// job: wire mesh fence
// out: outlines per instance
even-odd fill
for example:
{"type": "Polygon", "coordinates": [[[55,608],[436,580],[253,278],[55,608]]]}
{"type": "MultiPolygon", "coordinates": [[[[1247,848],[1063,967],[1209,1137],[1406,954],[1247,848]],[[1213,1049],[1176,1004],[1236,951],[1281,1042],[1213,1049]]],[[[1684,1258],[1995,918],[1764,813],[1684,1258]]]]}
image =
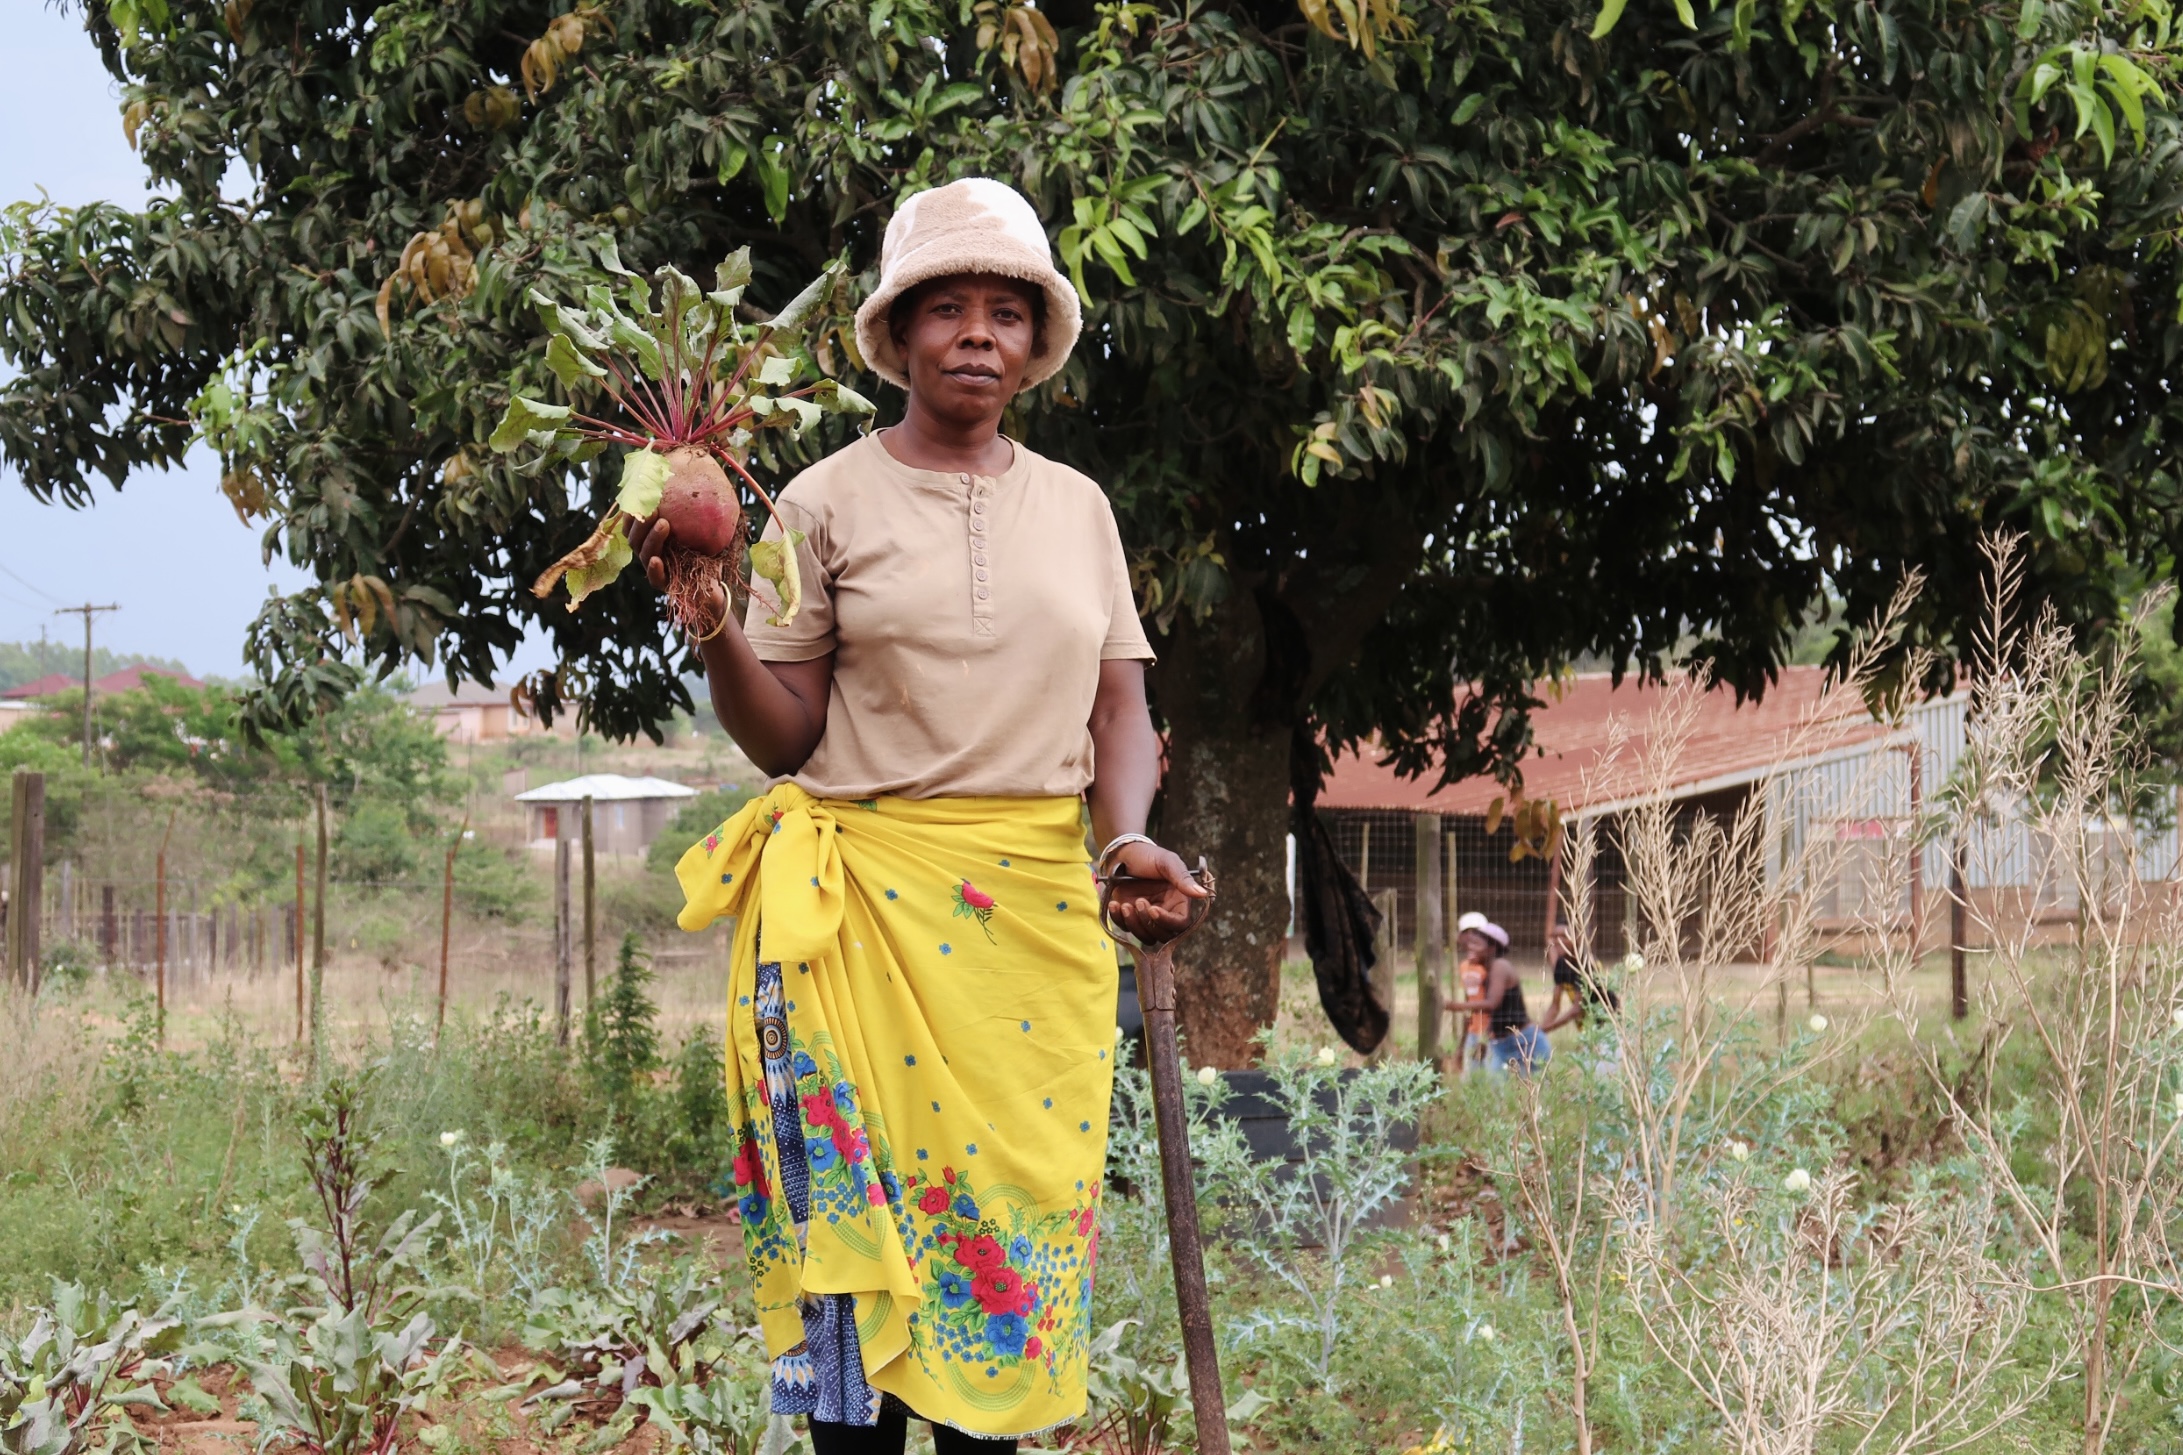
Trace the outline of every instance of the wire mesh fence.
{"type": "MultiPolygon", "coordinates": [[[[1514,955],[1536,959],[1545,953],[1549,905],[1560,889],[1554,864],[1534,854],[1511,858],[1516,835],[1506,824],[1490,835],[1482,815],[1423,815],[1391,810],[1333,810],[1322,813],[1340,855],[1372,895],[1391,894],[1394,913],[1391,942],[1409,948],[1416,942],[1420,833],[1440,836],[1445,923],[1451,927],[1459,915],[1474,910],[1508,930],[1514,955]]],[[[1594,864],[1593,913],[1597,954],[1619,956],[1626,947],[1627,890],[1624,863],[1612,840],[1603,836],[1594,864]]]]}

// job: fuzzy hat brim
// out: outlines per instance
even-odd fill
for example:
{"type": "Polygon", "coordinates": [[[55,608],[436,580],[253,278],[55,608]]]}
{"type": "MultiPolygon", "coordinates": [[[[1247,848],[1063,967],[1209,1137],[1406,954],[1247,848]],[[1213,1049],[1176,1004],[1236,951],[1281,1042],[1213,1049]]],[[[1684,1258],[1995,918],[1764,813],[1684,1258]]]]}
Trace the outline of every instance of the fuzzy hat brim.
{"type": "Polygon", "coordinates": [[[1011,278],[1039,288],[1048,302],[1041,344],[1027,364],[1021,388],[1028,389],[1047,380],[1064,365],[1081,331],[1081,302],[1070,282],[1055,268],[1045,230],[1027,200],[1011,186],[984,178],[968,178],[908,198],[890,221],[883,247],[880,284],[856,311],[857,342],[867,364],[881,377],[905,389],[909,387],[905,364],[890,328],[892,307],[906,291],[941,277],[985,274],[1011,278]]]}

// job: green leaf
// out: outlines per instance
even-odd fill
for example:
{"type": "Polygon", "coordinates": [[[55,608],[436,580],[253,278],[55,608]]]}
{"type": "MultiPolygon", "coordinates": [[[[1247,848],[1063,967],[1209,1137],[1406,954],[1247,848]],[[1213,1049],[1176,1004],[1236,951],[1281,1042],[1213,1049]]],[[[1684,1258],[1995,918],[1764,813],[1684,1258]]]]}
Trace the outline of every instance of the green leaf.
{"type": "Polygon", "coordinates": [[[636,274],[624,266],[619,257],[617,241],[610,236],[599,240],[594,250],[602,268],[610,274],[626,279],[638,278],[636,274]]]}
{"type": "Polygon", "coordinates": [[[800,571],[797,560],[799,546],[806,538],[803,532],[789,529],[780,540],[762,540],[752,545],[749,552],[754,577],[773,583],[779,610],[768,618],[768,625],[783,626],[791,623],[800,609],[801,597],[800,571]]]}
{"type": "Polygon", "coordinates": [[[793,356],[777,354],[766,359],[757,372],[756,382],[763,387],[776,388],[786,385],[794,378],[797,371],[797,361],[793,356]]]}
{"type": "Polygon", "coordinates": [[[657,511],[671,467],[664,456],[649,450],[633,451],[624,458],[622,474],[615,508],[633,519],[646,520],[657,511]]]}
{"type": "Polygon", "coordinates": [[[518,395],[512,398],[502,419],[489,440],[490,447],[500,453],[512,452],[535,434],[545,434],[550,441],[572,414],[571,407],[548,404],[518,395]]]}
{"type": "Polygon", "coordinates": [[[743,293],[753,276],[749,248],[745,247],[733,252],[719,264],[716,270],[715,291],[707,296],[724,309],[732,309],[740,300],[743,293]]]}
{"type": "MultiPolygon", "coordinates": [[[[1591,39],[1599,39],[1611,32],[1626,8],[1627,0],[1605,0],[1590,33],[1591,39]]],[[[1459,117],[1456,124],[1460,125],[1465,118],[1459,117]]]]}
{"type": "Polygon", "coordinates": [[[785,151],[785,144],[776,139],[773,145],[760,149],[755,158],[764,195],[765,206],[769,217],[778,224],[785,216],[789,197],[790,174],[777,158],[785,151]]]}
{"type": "Polygon", "coordinates": [[[177,1404],[197,1413],[216,1416],[223,1412],[220,1402],[208,1393],[192,1378],[184,1376],[169,1388],[168,1397],[177,1404]]]}
{"type": "Polygon", "coordinates": [[[825,379],[813,386],[810,398],[816,405],[830,412],[843,414],[868,415],[875,412],[873,403],[854,390],[834,380],[825,379]]]}
{"type": "Polygon", "coordinates": [[[546,363],[566,389],[574,390],[582,381],[607,378],[607,370],[584,357],[566,334],[557,332],[551,337],[546,354],[546,363]]]}
{"type": "Polygon", "coordinates": [[[792,335],[801,331],[813,311],[843,270],[844,266],[838,259],[830,263],[820,274],[775,315],[769,326],[773,333],[792,335]]]}

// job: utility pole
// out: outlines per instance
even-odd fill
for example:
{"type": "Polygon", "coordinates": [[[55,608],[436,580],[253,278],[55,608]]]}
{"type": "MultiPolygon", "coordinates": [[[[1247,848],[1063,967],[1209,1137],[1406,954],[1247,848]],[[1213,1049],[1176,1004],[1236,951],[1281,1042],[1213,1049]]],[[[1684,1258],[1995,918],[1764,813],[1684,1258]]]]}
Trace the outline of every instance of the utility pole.
{"type": "Polygon", "coordinates": [[[92,761],[93,725],[92,700],[93,650],[93,619],[96,614],[119,611],[118,604],[97,605],[86,601],[82,606],[58,608],[54,615],[81,614],[84,626],[83,686],[84,695],[83,715],[83,765],[88,768],[92,761]]]}

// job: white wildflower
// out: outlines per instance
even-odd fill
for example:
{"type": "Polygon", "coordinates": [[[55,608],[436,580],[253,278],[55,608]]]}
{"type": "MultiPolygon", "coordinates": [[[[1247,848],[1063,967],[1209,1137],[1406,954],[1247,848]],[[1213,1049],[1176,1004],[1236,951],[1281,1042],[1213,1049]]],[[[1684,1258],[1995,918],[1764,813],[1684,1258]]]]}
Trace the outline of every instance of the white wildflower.
{"type": "Polygon", "coordinates": [[[1731,1140],[1727,1146],[1728,1155],[1737,1162],[1747,1161],[1750,1155],[1750,1146],[1742,1140],[1731,1140]]]}
{"type": "Polygon", "coordinates": [[[1489,1343],[1494,1341],[1496,1337],[1496,1331],[1491,1324],[1482,1322],[1476,1327],[1473,1337],[1479,1341],[1489,1343]]]}
{"type": "Polygon", "coordinates": [[[1452,1245],[1450,1235],[1441,1232],[1436,1239],[1438,1250],[1444,1254],[1450,1252],[1452,1245]]]}
{"type": "Polygon", "coordinates": [[[1642,971],[1645,967],[1645,960],[1641,953],[1632,948],[1625,956],[1623,962],[1623,969],[1632,972],[1642,971]]]}
{"type": "Polygon", "coordinates": [[[460,1129],[441,1132],[439,1137],[440,1145],[444,1148],[452,1148],[463,1140],[464,1134],[460,1129]]]}
{"type": "Polygon", "coordinates": [[[1380,1288],[1387,1289],[1392,1288],[1394,1281],[1391,1275],[1384,1274],[1379,1277],[1378,1283],[1380,1288]]]}
{"type": "Polygon", "coordinates": [[[2183,1118],[2183,1090],[2178,1090],[2174,1095],[2174,1101],[2175,1113],[2179,1118],[2183,1118]]]}
{"type": "Polygon", "coordinates": [[[1210,1066],[1201,1066],[1196,1073],[1196,1079],[1201,1085],[1210,1087],[1220,1078],[1217,1070],[1210,1066]]]}
{"type": "Polygon", "coordinates": [[[2183,1006],[2178,1006],[2171,1012],[2171,1021],[2176,1030],[2183,1033],[2183,1006]]]}
{"type": "Polygon", "coordinates": [[[1331,1067],[1337,1064],[1338,1056],[1335,1050],[1331,1047],[1321,1047],[1316,1054],[1315,1060],[1321,1067],[1331,1067]]]}
{"type": "Polygon", "coordinates": [[[1808,1192],[1811,1188],[1813,1179],[1809,1171],[1802,1167],[1796,1167],[1788,1174],[1783,1183],[1785,1190],[1792,1193],[1801,1194],[1808,1192]]]}
{"type": "Polygon", "coordinates": [[[1825,1032],[1829,1025],[1829,1019],[1823,1014],[1814,1013],[1809,1019],[1807,1023],[1810,1029],[1815,1033],[1825,1032]]]}

